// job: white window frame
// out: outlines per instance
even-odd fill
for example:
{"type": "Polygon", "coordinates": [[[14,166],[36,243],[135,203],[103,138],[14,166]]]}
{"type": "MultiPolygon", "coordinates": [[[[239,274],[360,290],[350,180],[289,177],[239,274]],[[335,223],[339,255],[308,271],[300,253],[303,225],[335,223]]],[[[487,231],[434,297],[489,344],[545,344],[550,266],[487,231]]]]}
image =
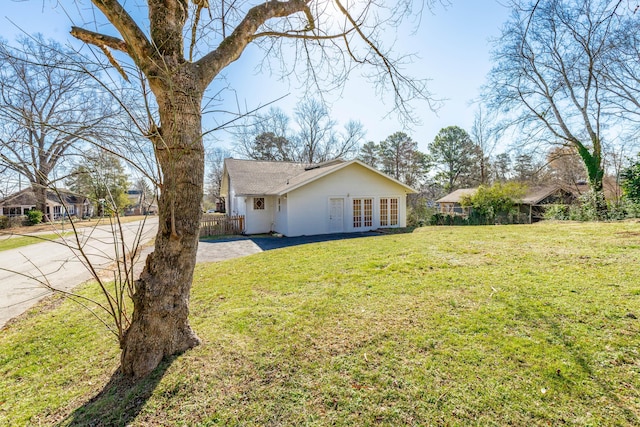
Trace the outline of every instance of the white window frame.
{"type": "Polygon", "coordinates": [[[380,227],[395,227],[399,226],[399,197],[384,197],[380,199],[380,227]]]}
{"type": "Polygon", "coordinates": [[[373,204],[373,198],[369,197],[364,197],[362,198],[356,198],[352,199],[352,225],[354,229],[373,228],[374,207],[373,204]]]}

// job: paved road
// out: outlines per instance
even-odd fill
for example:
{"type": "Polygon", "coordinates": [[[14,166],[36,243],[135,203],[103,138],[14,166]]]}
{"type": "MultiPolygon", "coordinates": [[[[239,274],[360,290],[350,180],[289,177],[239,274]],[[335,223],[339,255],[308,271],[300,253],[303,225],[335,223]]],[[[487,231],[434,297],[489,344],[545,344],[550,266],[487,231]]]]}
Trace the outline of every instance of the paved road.
{"type": "MultiPolygon", "coordinates": [[[[15,249],[0,252],[0,328],[10,319],[24,312],[38,301],[52,293],[39,281],[47,281],[53,288],[67,291],[88,280],[92,277],[83,260],[78,256],[79,252],[63,244],[60,240],[53,242],[43,242],[15,249]]],[[[110,226],[84,227],[78,230],[82,247],[97,270],[102,270],[112,265],[115,258],[115,251],[110,226]]],[[[157,217],[149,217],[142,230],[142,242],[148,242],[154,237],[157,229],[157,217]]],[[[142,224],[140,221],[123,224],[126,246],[131,247],[135,236],[142,224]]],[[[72,245],[77,245],[72,237],[64,237],[72,245]]]]}

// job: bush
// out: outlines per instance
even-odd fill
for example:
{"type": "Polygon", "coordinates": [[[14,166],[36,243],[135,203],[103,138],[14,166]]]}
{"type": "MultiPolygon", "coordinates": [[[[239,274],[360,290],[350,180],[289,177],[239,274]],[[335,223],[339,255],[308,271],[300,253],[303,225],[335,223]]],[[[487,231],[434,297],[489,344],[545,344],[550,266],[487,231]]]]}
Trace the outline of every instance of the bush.
{"type": "Polygon", "coordinates": [[[633,202],[629,200],[625,200],[623,203],[623,206],[625,210],[626,216],[628,218],[640,218],[640,204],[636,203],[633,202]]]}
{"type": "Polygon", "coordinates": [[[496,217],[508,217],[513,215],[517,212],[516,203],[526,194],[526,187],[521,184],[512,182],[502,183],[498,182],[490,186],[481,185],[474,194],[462,196],[461,205],[464,207],[471,207],[473,211],[487,218],[489,222],[496,217]]]}
{"type": "Polygon", "coordinates": [[[544,214],[544,219],[549,220],[569,220],[569,206],[560,204],[553,204],[546,207],[544,214]]]}
{"type": "Polygon", "coordinates": [[[0,216],[0,229],[5,229],[9,227],[9,217],[5,216],[0,216]]]}
{"type": "Polygon", "coordinates": [[[458,215],[450,215],[439,213],[437,213],[431,216],[429,222],[430,225],[487,225],[510,224],[525,224],[529,223],[529,218],[527,214],[520,213],[514,210],[510,212],[489,216],[472,211],[470,215],[466,217],[458,215]]]}
{"type": "Polygon", "coordinates": [[[41,223],[43,218],[43,214],[41,211],[33,209],[33,210],[28,211],[27,214],[28,225],[36,225],[41,223]]]}
{"type": "Polygon", "coordinates": [[[596,221],[605,219],[598,210],[598,206],[603,205],[607,206],[604,201],[602,192],[597,193],[592,191],[582,194],[578,199],[578,205],[572,205],[569,210],[569,220],[580,221],[596,221]]]}

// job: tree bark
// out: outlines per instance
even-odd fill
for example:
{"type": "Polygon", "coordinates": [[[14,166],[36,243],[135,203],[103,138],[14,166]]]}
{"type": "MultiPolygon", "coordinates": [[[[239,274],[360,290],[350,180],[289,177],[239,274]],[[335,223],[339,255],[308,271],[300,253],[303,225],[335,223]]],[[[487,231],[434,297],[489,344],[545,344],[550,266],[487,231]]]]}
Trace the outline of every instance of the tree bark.
{"type": "Polygon", "coordinates": [[[47,187],[42,183],[35,182],[37,183],[32,183],[32,188],[35,198],[35,209],[41,211],[44,215],[43,217],[45,221],[50,221],[54,219],[49,217],[46,211],[47,187]]]}
{"type": "Polygon", "coordinates": [[[194,86],[198,80],[192,74],[190,66],[174,67],[174,73],[168,72],[165,81],[170,80],[170,85],[159,82],[150,82],[158,101],[161,126],[151,138],[155,147],[163,178],[159,208],[159,227],[155,242],[155,251],[148,256],[144,270],[136,282],[132,323],[122,339],[121,369],[124,375],[136,378],[144,377],[158,366],[163,357],[178,354],[199,344],[200,341],[188,323],[189,299],[198,242],[201,214],[201,198],[203,193],[204,151],[201,135],[201,119],[200,104],[203,92],[194,86]]]}

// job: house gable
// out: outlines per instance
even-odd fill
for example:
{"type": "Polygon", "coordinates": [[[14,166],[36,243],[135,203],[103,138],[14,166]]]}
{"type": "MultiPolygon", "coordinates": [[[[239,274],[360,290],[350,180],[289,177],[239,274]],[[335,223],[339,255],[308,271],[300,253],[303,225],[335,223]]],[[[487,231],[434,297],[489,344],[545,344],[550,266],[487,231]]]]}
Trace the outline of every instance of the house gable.
{"type": "Polygon", "coordinates": [[[381,208],[381,203],[393,198],[395,211],[399,219],[392,226],[406,226],[406,194],[415,191],[356,161],[322,176],[307,182],[286,193],[288,214],[288,235],[315,234],[323,234],[339,231],[349,232],[369,230],[381,227],[381,214],[388,214],[388,208],[381,208]],[[332,223],[332,211],[341,205],[342,226],[337,228],[335,223],[332,223]],[[364,216],[364,210],[370,210],[370,222],[354,220],[360,210],[364,216]]]}

